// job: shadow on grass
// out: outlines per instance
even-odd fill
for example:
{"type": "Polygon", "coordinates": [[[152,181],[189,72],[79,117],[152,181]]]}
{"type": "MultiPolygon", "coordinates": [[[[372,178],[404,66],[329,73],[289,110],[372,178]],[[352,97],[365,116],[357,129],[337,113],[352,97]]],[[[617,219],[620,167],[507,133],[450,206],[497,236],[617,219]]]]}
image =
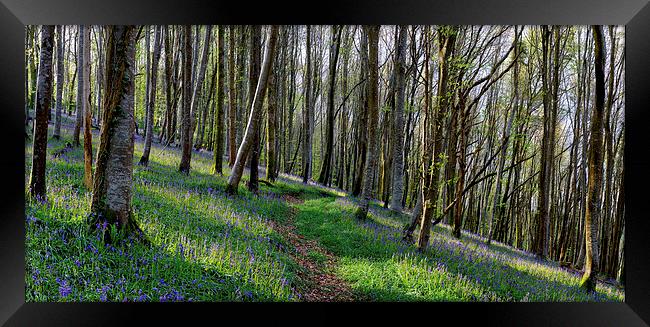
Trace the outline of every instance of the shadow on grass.
{"type": "Polygon", "coordinates": [[[603,301],[616,299],[604,293],[590,295],[569,282],[568,276],[560,277],[564,272],[544,271],[544,265],[524,268],[531,261],[507,262],[508,253],[496,253],[492,250],[473,247],[472,242],[450,241],[436,234],[432,239],[432,243],[423,254],[417,253],[413,247],[400,242],[400,229],[382,224],[373,218],[360,223],[353,218],[354,207],[337,201],[333,198],[311,199],[297,206],[300,210],[295,223],[301,234],[309,238],[318,240],[323,246],[341,258],[339,273],[352,284],[353,288],[378,301],[409,301],[413,300],[456,301],[603,301]]]}
{"type": "MultiPolygon", "coordinates": [[[[88,192],[84,189],[66,193],[66,198],[51,193],[81,185],[83,165],[81,148],[75,148],[64,157],[48,161],[49,198],[56,199],[46,203],[26,202],[27,231],[26,252],[26,301],[105,301],[290,301],[294,294],[290,288],[292,264],[281,240],[268,225],[267,217],[279,217],[289,211],[287,204],[269,197],[247,195],[228,199],[215,191],[224,186],[224,178],[197,172],[188,176],[175,172],[174,167],[152,160],[149,168],[135,168],[134,209],[136,216],[146,226],[145,231],[154,241],[150,246],[131,241],[106,247],[102,240],[88,230],[83,219],[70,219],[63,216],[83,217],[88,211],[88,192]],[[191,201],[183,198],[186,193],[191,201]],[[70,199],[75,205],[68,206],[70,199]]],[[[65,138],[49,141],[49,153],[61,148],[67,142],[65,138]]]]}
{"type": "Polygon", "coordinates": [[[237,275],[228,274],[195,261],[190,254],[183,254],[172,252],[162,246],[145,246],[130,238],[126,238],[113,246],[106,246],[95,234],[89,233],[83,224],[56,221],[38,220],[33,222],[28,222],[26,249],[26,302],[47,302],[70,301],[74,302],[121,301],[275,301],[286,300],[261,287],[237,275]]]}

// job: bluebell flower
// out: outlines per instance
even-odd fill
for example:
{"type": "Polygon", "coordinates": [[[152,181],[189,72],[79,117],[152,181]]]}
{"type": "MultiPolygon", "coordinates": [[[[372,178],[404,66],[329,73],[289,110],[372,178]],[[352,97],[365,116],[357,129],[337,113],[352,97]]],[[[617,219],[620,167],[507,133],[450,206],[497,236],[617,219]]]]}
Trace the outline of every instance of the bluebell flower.
{"type": "Polygon", "coordinates": [[[59,291],[61,297],[66,297],[71,294],[72,290],[67,281],[63,280],[63,281],[59,278],[56,279],[56,282],[60,284],[59,291]]]}

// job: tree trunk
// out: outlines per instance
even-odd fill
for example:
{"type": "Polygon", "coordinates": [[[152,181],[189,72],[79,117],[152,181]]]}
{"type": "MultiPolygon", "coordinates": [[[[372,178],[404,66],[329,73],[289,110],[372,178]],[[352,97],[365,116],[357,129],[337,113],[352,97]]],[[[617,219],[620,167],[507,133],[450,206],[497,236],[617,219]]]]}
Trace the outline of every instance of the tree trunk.
{"type": "Polygon", "coordinates": [[[191,104],[192,106],[191,91],[192,49],[191,44],[191,28],[188,24],[184,26],[183,41],[183,57],[182,76],[183,90],[182,94],[183,100],[182,108],[181,135],[181,140],[182,154],[179,166],[179,172],[189,175],[190,167],[192,146],[191,139],[191,104]]]}
{"type": "Polygon", "coordinates": [[[91,131],[92,125],[92,113],[90,89],[90,73],[91,69],[90,56],[90,30],[89,26],[84,26],[85,30],[83,44],[83,85],[82,106],[85,118],[83,127],[84,131],[84,185],[90,190],[92,190],[93,177],[92,176],[92,135],[91,131]]]}
{"type": "Polygon", "coordinates": [[[43,25],[41,29],[40,52],[36,95],[34,133],[32,149],[32,168],[30,176],[30,184],[29,191],[31,196],[35,198],[45,200],[46,198],[46,166],[48,126],[48,119],[47,115],[50,110],[52,94],[52,63],[54,36],[55,26],[43,25]]]}
{"type": "Polygon", "coordinates": [[[228,125],[229,165],[231,168],[234,164],[237,148],[236,136],[237,112],[236,96],[235,75],[235,26],[231,25],[229,28],[229,44],[228,67],[228,86],[229,90],[228,94],[229,98],[228,105],[228,125]]]}
{"type": "Polygon", "coordinates": [[[134,98],[135,26],[107,26],[106,63],[106,90],[103,103],[104,109],[99,148],[97,157],[91,208],[91,228],[102,229],[105,242],[111,243],[109,228],[103,228],[109,224],[130,232],[140,231],[132,216],[131,202],[133,178],[134,124],[133,118],[134,106],[134,98]]]}
{"type": "Polygon", "coordinates": [[[326,144],[319,177],[318,182],[324,185],[329,185],[332,173],[332,164],[334,148],[334,126],[335,122],[334,103],[334,99],[336,84],[336,71],[340,47],[340,38],[342,30],[342,26],[332,26],[331,35],[332,33],[332,39],[330,48],[329,73],[329,83],[327,111],[326,144]]]}
{"type": "Polygon", "coordinates": [[[363,87],[359,92],[358,110],[356,122],[356,137],[357,141],[355,170],[354,170],[352,190],[351,194],[354,196],[359,196],[362,191],[365,164],[368,140],[367,131],[368,107],[367,91],[368,85],[368,37],[366,29],[364,27],[361,33],[361,48],[360,52],[361,61],[360,65],[361,79],[365,80],[363,87]]]}
{"type": "MultiPolygon", "coordinates": [[[[503,133],[503,137],[506,141],[504,142],[503,146],[499,148],[500,156],[497,169],[496,181],[496,189],[493,201],[489,225],[487,244],[489,244],[493,238],[493,224],[500,219],[502,210],[502,206],[505,206],[505,203],[501,202],[502,198],[501,190],[502,182],[501,180],[509,143],[510,143],[510,135],[512,127],[512,123],[516,112],[519,99],[519,84],[518,80],[519,76],[518,60],[519,52],[519,36],[515,27],[514,48],[515,46],[514,59],[515,61],[512,79],[513,79],[514,98],[512,107],[510,110],[510,114],[505,125],[505,129],[503,133]]],[[[508,192],[508,187],[506,187],[504,191],[508,192]]]]}
{"type": "Polygon", "coordinates": [[[98,25],[97,32],[97,42],[98,62],[96,68],[96,96],[97,110],[97,114],[95,118],[97,125],[100,125],[101,121],[101,107],[103,83],[104,65],[104,52],[103,48],[104,44],[104,40],[103,31],[104,27],[98,25]]]}
{"type": "MultiPolygon", "coordinates": [[[[216,54],[218,63],[217,66],[217,85],[216,108],[216,123],[215,121],[216,135],[214,149],[214,174],[222,174],[222,170],[224,146],[224,108],[223,110],[224,99],[224,26],[218,26],[217,29],[217,54],[216,54]]],[[[232,95],[230,99],[234,98],[232,95]]]]}
{"type": "Polygon", "coordinates": [[[84,65],[83,60],[83,53],[86,30],[85,25],[79,25],[77,56],[77,70],[78,80],[77,89],[76,112],[76,121],[73,134],[73,146],[80,146],[80,136],[81,130],[83,123],[83,86],[84,81],[87,77],[83,75],[83,69],[84,65]]]}
{"type": "Polygon", "coordinates": [[[303,137],[302,162],[302,175],[303,183],[307,183],[311,176],[311,134],[312,128],[310,125],[310,118],[312,109],[311,106],[311,86],[312,82],[311,65],[311,29],[310,25],[306,25],[306,67],[304,81],[305,79],[304,94],[305,104],[303,112],[303,137]]]}
{"type": "Polygon", "coordinates": [[[147,118],[150,110],[149,105],[149,100],[151,89],[151,63],[150,30],[151,26],[147,25],[143,26],[143,30],[145,37],[145,44],[144,48],[145,56],[146,60],[144,69],[145,73],[145,92],[142,104],[145,111],[145,116],[143,120],[144,124],[144,128],[145,138],[148,128],[148,120],[147,118]]]}
{"type": "MultiPolygon", "coordinates": [[[[252,103],[256,92],[255,88],[260,76],[260,63],[261,27],[260,25],[251,26],[249,69],[249,98],[252,103]]],[[[254,126],[253,131],[253,141],[250,154],[250,164],[248,188],[250,191],[256,193],[259,187],[258,183],[259,175],[258,166],[259,168],[260,146],[260,137],[262,125],[262,110],[256,112],[253,122],[254,126]]],[[[271,59],[269,75],[271,75],[273,56],[271,59]]],[[[262,94],[262,104],[263,102],[264,94],[262,94]]]]}
{"type": "Polygon", "coordinates": [[[542,88],[544,115],[544,129],[542,139],[542,150],[540,158],[540,173],[538,193],[537,210],[536,216],[535,253],[539,258],[547,258],[548,241],[546,237],[547,231],[547,222],[550,221],[549,210],[549,203],[551,176],[551,160],[553,157],[553,144],[551,144],[551,134],[555,132],[551,127],[552,114],[551,101],[551,90],[549,86],[549,52],[551,33],[547,25],[541,26],[542,40],[542,88]]]}
{"type": "Polygon", "coordinates": [[[146,112],[147,114],[146,120],[147,119],[145,135],[145,140],[143,153],[140,159],[139,164],[143,166],[148,166],[149,159],[153,137],[154,117],[156,97],[158,73],[158,65],[161,48],[161,28],[156,25],[154,36],[154,50],[151,65],[151,71],[149,75],[150,80],[148,84],[150,85],[146,112]]]}
{"type": "Polygon", "coordinates": [[[269,35],[264,55],[264,60],[255,92],[252,103],[246,131],[243,138],[242,143],[239,148],[235,162],[233,166],[231,175],[228,180],[228,184],[226,188],[227,193],[233,195],[238,193],[238,187],[244,167],[245,161],[252,146],[254,135],[254,121],[258,113],[261,109],[271,67],[271,63],[275,49],[275,45],[277,40],[278,27],[274,25],[270,29],[269,35]]]}
{"type": "Polygon", "coordinates": [[[368,70],[368,123],[367,127],[368,131],[368,145],[367,149],[361,201],[355,215],[357,219],[366,220],[369,207],[369,203],[372,197],[372,191],[373,177],[377,164],[378,144],[377,140],[378,110],[378,38],[380,26],[374,25],[372,26],[363,26],[367,30],[369,47],[368,48],[368,57],[369,61],[368,70]]]}
{"type": "Polygon", "coordinates": [[[405,89],[406,69],[406,38],[407,26],[403,25],[399,27],[399,34],[398,41],[396,45],[397,51],[395,67],[396,71],[396,93],[395,108],[393,124],[393,140],[392,155],[393,159],[392,168],[392,191],[390,208],[395,211],[402,211],[402,200],[404,181],[404,172],[403,168],[404,164],[403,142],[404,116],[405,89]]]}
{"type": "MultiPolygon", "coordinates": [[[[277,157],[276,149],[277,117],[277,106],[278,102],[276,92],[277,83],[275,82],[277,78],[277,73],[272,69],[270,73],[269,79],[267,103],[267,113],[266,146],[266,174],[268,182],[275,182],[277,174],[276,173],[276,167],[277,157]]],[[[272,61],[271,65],[273,65],[272,61]]]]}
{"type": "Polygon", "coordinates": [[[591,119],[591,133],[589,149],[587,205],[585,215],[585,244],[586,248],[584,273],[581,281],[580,286],[591,292],[595,290],[595,277],[599,263],[599,250],[598,227],[600,222],[601,212],[601,202],[603,166],[603,124],[605,93],[604,70],[604,44],[602,30],[602,26],[594,25],[592,29],[594,41],[595,85],[595,104],[593,108],[591,119]]]}
{"type": "Polygon", "coordinates": [[[56,26],[56,30],[58,38],[57,41],[57,64],[56,87],[56,102],[55,125],[53,134],[53,138],[60,139],[61,121],[61,116],[63,108],[63,102],[62,104],[63,97],[64,75],[64,68],[65,46],[65,26],[61,25],[56,26]]]}
{"type": "MultiPolygon", "coordinates": [[[[438,177],[440,166],[438,153],[442,152],[443,141],[442,128],[444,121],[444,116],[449,113],[452,100],[449,89],[449,82],[451,78],[450,68],[454,50],[457,32],[455,27],[439,27],[438,36],[440,47],[438,55],[439,60],[438,67],[439,84],[437,97],[438,107],[433,116],[434,132],[430,133],[428,113],[430,104],[429,96],[430,92],[426,92],[425,101],[425,115],[423,135],[423,149],[421,173],[422,177],[421,183],[422,191],[422,215],[420,223],[420,230],[417,242],[417,249],[421,252],[425,250],[429,242],[431,228],[433,224],[432,220],[434,208],[438,212],[443,211],[434,207],[438,197],[438,177]]],[[[429,75],[428,61],[425,61],[425,89],[429,89],[429,75]]],[[[427,29],[426,44],[426,54],[429,52],[429,34],[427,29]]],[[[444,214],[436,219],[436,223],[440,221],[444,214]]],[[[429,58],[429,54],[424,57],[429,58]]]]}

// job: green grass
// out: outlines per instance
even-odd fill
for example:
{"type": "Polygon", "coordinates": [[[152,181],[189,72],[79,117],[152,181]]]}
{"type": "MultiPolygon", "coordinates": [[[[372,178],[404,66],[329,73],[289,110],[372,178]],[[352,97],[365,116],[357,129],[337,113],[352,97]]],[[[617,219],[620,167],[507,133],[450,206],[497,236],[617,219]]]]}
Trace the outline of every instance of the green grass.
{"type": "MultiPolygon", "coordinates": [[[[193,152],[190,176],[176,172],[181,157],[179,150],[153,145],[149,167],[136,166],[142,151],[141,138],[135,143],[134,166],[133,214],[151,244],[144,244],[133,238],[123,238],[116,244],[106,246],[98,233],[91,232],[87,222],[92,194],[83,185],[83,154],[81,148],[76,148],[55,159],[52,154],[71,140],[69,130],[62,128],[63,140],[49,140],[47,163],[47,201],[32,200],[26,193],[26,301],[300,301],[296,285],[306,285],[297,273],[305,269],[294,262],[295,248],[272,228],[273,224],[294,224],[297,233],[316,242],[338,258],[334,267],[326,265],[328,258],[320,252],[310,250],[306,256],[322,269],[329,269],[349,284],[359,298],[377,301],[623,301],[624,291],[610,285],[598,284],[596,294],[588,294],[577,286],[581,277],[559,267],[556,263],[540,261],[528,253],[494,242],[488,247],[480,236],[464,233],[461,241],[450,236],[449,227],[443,224],[435,226],[428,249],[422,254],[400,240],[401,227],[410,220],[406,214],[395,214],[372,202],[368,221],[360,222],[353,217],[358,201],[336,190],[305,184],[295,177],[284,176],[271,186],[260,184],[259,195],[250,194],[245,187],[247,176],[241,182],[238,196],[227,196],[224,191],[229,170],[225,164],[224,176],[213,175],[211,153],[193,152]],[[302,200],[286,202],[288,196],[302,200]]],[[[25,180],[27,189],[31,162],[31,143],[25,145],[25,180]]],[[[96,151],[98,137],[95,133],[93,142],[96,151]]]]}
{"type": "Polygon", "coordinates": [[[372,206],[368,221],[361,223],[354,218],[355,200],[346,198],[323,197],[309,200],[296,206],[300,210],[295,222],[299,232],[309,238],[317,240],[327,249],[340,258],[336,273],[350,284],[360,297],[378,301],[623,301],[623,292],[607,285],[598,284],[598,294],[589,294],[578,287],[579,277],[561,269],[553,263],[538,261],[528,254],[497,243],[487,247],[479,237],[470,235],[459,241],[450,236],[446,226],[438,226],[433,232],[431,244],[425,253],[418,253],[413,246],[406,245],[400,241],[400,228],[407,218],[376,206],[372,206]]]}
{"type": "MultiPolygon", "coordinates": [[[[223,193],[226,177],[211,175],[212,158],[208,155],[193,153],[192,174],[186,176],[177,172],[180,155],[178,151],[154,146],[149,167],[134,166],[133,213],[152,245],[144,245],[129,238],[107,248],[97,234],[90,232],[86,222],[90,207],[91,193],[82,185],[83,169],[83,149],[77,148],[58,158],[52,156],[53,152],[64,147],[71,137],[66,133],[61,141],[49,141],[47,175],[47,202],[26,199],[26,301],[187,301],[291,301],[297,298],[291,286],[294,278],[295,265],[288,254],[288,246],[269,225],[269,221],[284,221],[290,207],[262,187],[260,196],[253,195],[241,186],[239,197],[228,197],[223,193]]],[[[31,162],[31,143],[26,145],[26,186],[28,181],[31,162]]],[[[141,143],[136,143],[134,163],[139,159],[142,150],[141,143]]],[[[93,139],[96,147],[98,136],[93,139]]]]}

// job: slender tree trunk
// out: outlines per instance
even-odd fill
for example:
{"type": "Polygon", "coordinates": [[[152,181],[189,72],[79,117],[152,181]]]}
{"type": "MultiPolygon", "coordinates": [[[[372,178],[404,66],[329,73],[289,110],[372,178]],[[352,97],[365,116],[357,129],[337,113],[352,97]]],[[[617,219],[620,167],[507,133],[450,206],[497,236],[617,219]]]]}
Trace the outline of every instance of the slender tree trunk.
{"type": "Polygon", "coordinates": [[[591,119],[591,132],[588,163],[588,181],[587,204],[585,216],[585,244],[586,248],[584,273],[581,281],[580,286],[590,291],[595,291],[595,277],[599,263],[599,250],[598,228],[602,211],[601,204],[603,161],[602,145],[603,143],[603,124],[605,93],[604,70],[604,44],[602,30],[602,26],[594,25],[592,29],[594,40],[595,86],[595,104],[593,108],[591,119]]]}
{"type": "Polygon", "coordinates": [[[407,26],[403,25],[399,27],[399,34],[398,41],[396,45],[397,51],[395,67],[396,71],[396,93],[395,108],[393,124],[393,140],[392,155],[393,159],[392,168],[392,191],[390,208],[395,211],[402,211],[402,200],[404,181],[404,155],[402,146],[404,137],[403,133],[405,92],[406,66],[406,38],[407,26]]]}
{"type": "Polygon", "coordinates": [[[312,109],[311,106],[311,86],[312,82],[311,63],[311,30],[310,25],[306,25],[306,68],[304,82],[304,97],[305,101],[304,102],[305,106],[303,112],[303,139],[302,162],[302,175],[303,183],[307,183],[311,176],[311,132],[312,128],[310,125],[310,118],[312,109]]]}
{"type": "Polygon", "coordinates": [[[237,113],[235,75],[235,26],[230,25],[229,28],[229,39],[228,72],[229,101],[228,102],[228,130],[229,158],[229,166],[232,167],[235,161],[237,148],[236,135],[236,130],[237,120],[236,122],[237,113]]]}
{"type": "MultiPolygon", "coordinates": [[[[427,112],[424,121],[422,166],[421,170],[422,178],[421,182],[422,188],[422,215],[420,223],[420,230],[417,242],[417,251],[424,251],[429,244],[430,233],[433,223],[432,218],[435,204],[438,197],[438,177],[440,166],[438,153],[442,152],[443,141],[442,128],[444,121],[444,116],[449,113],[452,101],[449,89],[451,77],[451,65],[456,39],[456,28],[444,26],[439,28],[438,37],[440,48],[438,54],[439,61],[438,66],[438,72],[439,80],[437,101],[438,107],[433,117],[433,123],[435,127],[434,133],[429,132],[427,112]]],[[[425,61],[425,89],[429,89],[428,61],[425,61]]],[[[426,50],[425,58],[429,58],[429,33],[427,28],[426,35],[426,50]]],[[[429,92],[425,90],[425,110],[429,111],[429,92]]],[[[444,217],[444,213],[436,219],[436,224],[444,217]]],[[[434,209],[440,213],[439,207],[434,209]]]]}
{"type": "Polygon", "coordinates": [[[48,124],[48,119],[47,115],[50,110],[52,94],[52,63],[55,26],[43,25],[41,28],[41,33],[39,63],[36,95],[34,133],[32,149],[32,168],[30,176],[30,181],[29,192],[32,197],[45,200],[46,196],[46,167],[48,124]]]}
{"type": "Polygon", "coordinates": [[[84,185],[90,190],[92,190],[93,177],[92,176],[92,163],[93,159],[92,152],[92,135],[91,131],[92,125],[92,113],[90,89],[90,73],[91,69],[90,56],[90,26],[84,26],[85,30],[83,44],[83,85],[82,106],[85,118],[83,127],[84,131],[84,185]]]}
{"type": "MultiPolygon", "coordinates": [[[[249,70],[249,98],[252,103],[256,92],[255,87],[258,82],[260,74],[260,62],[261,26],[259,25],[251,26],[249,70]]],[[[256,193],[259,187],[258,183],[259,175],[258,166],[259,168],[260,146],[260,137],[262,125],[262,111],[258,110],[254,116],[253,141],[250,154],[250,164],[248,188],[250,191],[256,193]]],[[[273,57],[271,57],[271,66],[270,70],[272,70],[272,65],[273,57]]],[[[262,94],[262,101],[263,103],[264,94],[262,94]]],[[[264,78],[268,80],[268,76],[264,78]]]]}
{"type": "Polygon", "coordinates": [[[173,69],[172,65],[173,59],[173,55],[172,51],[173,47],[169,28],[166,24],[163,28],[164,36],[165,66],[165,73],[166,113],[166,120],[167,124],[165,133],[166,143],[167,144],[171,143],[175,127],[172,122],[173,111],[175,111],[173,104],[173,96],[174,98],[173,90],[175,90],[173,79],[173,69]]]}
{"type": "Polygon", "coordinates": [[[340,38],[342,30],[342,26],[332,26],[331,35],[332,33],[332,38],[330,50],[329,71],[329,85],[327,111],[327,117],[326,140],[324,156],[323,158],[318,182],[324,185],[328,185],[330,181],[332,173],[332,164],[334,148],[334,126],[335,122],[334,103],[334,98],[336,86],[336,71],[340,47],[340,38]]]}
{"type": "Polygon", "coordinates": [[[144,69],[145,73],[145,93],[143,99],[142,106],[145,111],[145,116],[143,120],[144,124],[144,131],[145,137],[148,130],[148,118],[150,108],[149,107],[149,99],[151,87],[151,63],[150,30],[151,26],[147,25],[143,27],[143,31],[145,36],[145,45],[144,49],[145,55],[146,60],[144,69]]]}
{"type": "Polygon", "coordinates": [[[242,143],[239,148],[235,162],[232,169],[232,172],[228,180],[228,184],[225,191],[229,194],[237,194],[239,182],[243,172],[245,161],[252,146],[254,134],[253,130],[255,117],[261,109],[271,67],[271,63],[275,49],[275,45],[277,40],[278,26],[271,26],[264,56],[264,60],[255,92],[252,103],[246,131],[244,135],[242,143]]]}
{"type": "MultiPolygon", "coordinates": [[[[267,113],[266,146],[266,174],[268,182],[275,182],[277,174],[276,173],[276,168],[277,156],[276,149],[277,117],[277,106],[278,102],[276,92],[277,85],[275,81],[278,74],[272,69],[270,73],[269,79],[267,103],[267,113]]],[[[271,65],[273,65],[272,61],[271,65]]]]}
{"type": "Polygon", "coordinates": [[[63,97],[64,75],[65,39],[65,26],[59,24],[56,28],[57,36],[58,36],[57,43],[57,65],[56,88],[56,102],[55,125],[53,134],[53,138],[60,139],[61,121],[61,116],[63,108],[63,102],[62,104],[63,97]]]}
{"type": "Polygon", "coordinates": [[[369,207],[369,203],[372,197],[372,191],[373,177],[377,164],[378,144],[377,140],[378,110],[378,38],[380,26],[374,25],[372,26],[363,26],[367,30],[369,47],[368,48],[368,57],[369,61],[368,70],[368,143],[364,176],[361,201],[355,215],[357,219],[366,220],[369,207]]]}
{"type": "Polygon", "coordinates": [[[145,135],[145,140],[143,153],[140,159],[139,164],[143,166],[148,166],[149,159],[153,137],[154,117],[156,97],[158,73],[158,65],[161,48],[161,28],[156,25],[154,35],[154,50],[151,65],[151,71],[149,75],[150,80],[148,84],[149,86],[150,84],[146,114],[147,112],[147,121],[145,135]]]}
{"type": "MultiPolygon", "coordinates": [[[[218,26],[217,29],[217,54],[216,54],[218,63],[217,66],[217,86],[216,109],[216,121],[215,125],[216,131],[216,139],[214,147],[214,174],[222,174],[222,170],[224,146],[224,111],[223,107],[224,101],[224,74],[225,76],[224,67],[224,26],[218,26]]],[[[231,99],[235,98],[231,95],[231,99]]]]}
{"type": "Polygon", "coordinates": [[[85,26],[79,25],[77,56],[77,68],[78,82],[77,87],[76,114],[76,123],[74,128],[73,137],[73,145],[77,147],[80,146],[80,136],[81,130],[83,123],[83,89],[84,81],[87,77],[83,75],[83,70],[84,64],[83,59],[83,53],[86,30],[85,26]]]}
{"type": "MultiPolygon", "coordinates": [[[[363,182],[368,140],[367,131],[368,107],[367,91],[368,85],[368,81],[366,81],[359,93],[359,100],[356,126],[355,126],[357,134],[356,161],[356,165],[354,172],[352,190],[351,195],[356,196],[361,195],[363,182]]],[[[364,28],[361,33],[361,77],[362,81],[368,79],[368,37],[366,29],[364,28]]]]}
{"type": "MultiPolygon", "coordinates": [[[[497,169],[496,182],[496,189],[493,201],[490,220],[489,221],[489,227],[487,243],[489,244],[493,238],[493,224],[500,219],[500,214],[502,206],[505,206],[505,203],[501,202],[502,196],[501,192],[503,167],[504,167],[508,146],[510,142],[510,135],[515,114],[517,111],[517,106],[519,99],[519,81],[518,83],[519,73],[518,65],[519,47],[518,43],[519,41],[517,31],[515,27],[514,50],[515,48],[514,57],[515,63],[512,77],[513,81],[514,97],[512,108],[510,110],[510,114],[505,125],[506,126],[502,137],[506,140],[502,147],[497,151],[501,152],[497,169]]],[[[508,192],[508,186],[504,191],[508,192]]]]}
{"type": "Polygon", "coordinates": [[[539,183],[536,219],[535,254],[541,258],[546,258],[548,245],[546,237],[547,231],[547,221],[550,220],[549,213],[549,201],[551,177],[551,163],[549,159],[553,158],[552,149],[552,144],[550,144],[551,134],[555,132],[550,129],[552,116],[551,99],[551,90],[548,85],[549,77],[549,52],[551,33],[547,26],[543,25],[541,28],[542,38],[542,87],[544,114],[544,128],[542,140],[542,152],[540,158],[540,176],[539,183]]]}
{"type": "Polygon", "coordinates": [[[191,95],[191,75],[192,59],[191,36],[191,28],[188,24],[184,26],[183,41],[183,56],[182,75],[183,91],[182,95],[183,99],[182,109],[181,134],[181,140],[182,154],[179,169],[180,172],[189,175],[190,167],[192,146],[190,133],[192,132],[191,125],[191,106],[192,100],[191,95]]]}
{"type": "Polygon", "coordinates": [[[103,35],[104,31],[104,27],[98,25],[97,32],[97,42],[98,62],[96,68],[96,89],[97,87],[96,95],[97,111],[97,115],[95,119],[98,125],[100,125],[102,116],[101,111],[102,110],[101,105],[102,97],[104,66],[104,52],[103,48],[104,44],[104,37],[103,35]]]}

